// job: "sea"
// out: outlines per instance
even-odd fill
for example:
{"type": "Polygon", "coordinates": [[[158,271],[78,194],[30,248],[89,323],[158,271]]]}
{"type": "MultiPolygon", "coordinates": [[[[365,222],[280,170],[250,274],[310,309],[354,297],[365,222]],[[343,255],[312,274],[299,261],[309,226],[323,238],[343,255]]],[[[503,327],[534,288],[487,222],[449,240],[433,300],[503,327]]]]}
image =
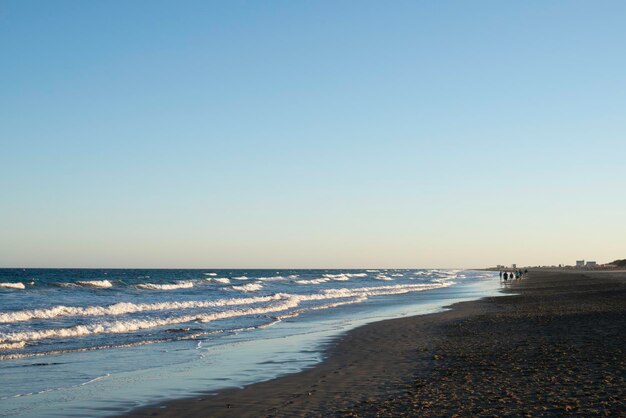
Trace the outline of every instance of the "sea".
{"type": "Polygon", "coordinates": [[[158,269],[0,269],[0,417],[94,417],[115,416],[141,406],[181,397],[209,394],[224,388],[240,387],[311,367],[323,360],[325,347],[344,332],[367,323],[397,317],[438,312],[453,303],[497,294],[500,286],[497,272],[450,269],[287,270],[158,269]]]}

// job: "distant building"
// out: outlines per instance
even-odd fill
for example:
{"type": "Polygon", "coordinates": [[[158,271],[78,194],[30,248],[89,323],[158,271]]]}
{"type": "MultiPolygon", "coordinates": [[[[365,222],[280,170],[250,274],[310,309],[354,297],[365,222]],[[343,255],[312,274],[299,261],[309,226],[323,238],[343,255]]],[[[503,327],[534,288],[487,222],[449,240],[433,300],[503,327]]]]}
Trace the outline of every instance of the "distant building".
{"type": "Polygon", "coordinates": [[[577,260],[576,263],[576,267],[584,267],[585,263],[585,261],[583,260],[577,260]]]}
{"type": "Polygon", "coordinates": [[[498,270],[499,269],[503,269],[505,267],[502,265],[497,265],[498,270]]]}
{"type": "Polygon", "coordinates": [[[587,261],[586,263],[586,267],[596,267],[597,265],[598,264],[594,261],[587,261]]]}
{"type": "Polygon", "coordinates": [[[512,268],[514,269],[517,268],[516,264],[512,264],[511,267],[512,268]]]}

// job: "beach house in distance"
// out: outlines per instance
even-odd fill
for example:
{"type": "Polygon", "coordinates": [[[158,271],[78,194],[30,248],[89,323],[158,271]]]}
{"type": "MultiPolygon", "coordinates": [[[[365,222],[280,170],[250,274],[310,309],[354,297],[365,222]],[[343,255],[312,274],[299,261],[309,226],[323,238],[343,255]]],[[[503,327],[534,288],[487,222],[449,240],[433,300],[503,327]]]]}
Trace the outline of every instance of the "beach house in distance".
{"type": "Polygon", "coordinates": [[[619,259],[613,261],[609,263],[599,264],[595,261],[591,261],[577,260],[574,268],[579,269],[591,269],[612,270],[619,269],[621,270],[626,269],[626,259],[619,259]]]}

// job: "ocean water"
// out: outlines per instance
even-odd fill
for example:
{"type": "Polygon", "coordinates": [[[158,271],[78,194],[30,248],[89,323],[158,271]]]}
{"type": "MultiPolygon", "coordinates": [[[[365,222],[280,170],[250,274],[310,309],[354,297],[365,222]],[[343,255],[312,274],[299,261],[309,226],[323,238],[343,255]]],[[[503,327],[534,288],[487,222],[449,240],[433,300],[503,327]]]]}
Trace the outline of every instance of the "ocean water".
{"type": "Polygon", "coordinates": [[[342,332],[359,325],[381,319],[436,311],[455,301],[472,299],[495,293],[499,287],[497,275],[490,272],[462,270],[170,270],[106,269],[0,269],[0,416],[109,416],[145,404],[268,379],[313,365],[321,360],[324,344],[342,332]]]}

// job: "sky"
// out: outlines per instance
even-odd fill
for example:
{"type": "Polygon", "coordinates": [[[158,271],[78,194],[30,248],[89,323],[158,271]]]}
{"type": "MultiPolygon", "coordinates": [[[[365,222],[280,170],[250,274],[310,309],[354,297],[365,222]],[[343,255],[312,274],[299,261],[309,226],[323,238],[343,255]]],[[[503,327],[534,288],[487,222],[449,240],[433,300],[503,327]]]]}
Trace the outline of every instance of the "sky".
{"type": "Polygon", "coordinates": [[[514,263],[526,265],[573,263],[577,258],[605,262],[626,257],[626,24],[626,2],[620,1],[190,1],[0,1],[0,267],[301,268],[382,268],[477,267],[514,263]]]}

